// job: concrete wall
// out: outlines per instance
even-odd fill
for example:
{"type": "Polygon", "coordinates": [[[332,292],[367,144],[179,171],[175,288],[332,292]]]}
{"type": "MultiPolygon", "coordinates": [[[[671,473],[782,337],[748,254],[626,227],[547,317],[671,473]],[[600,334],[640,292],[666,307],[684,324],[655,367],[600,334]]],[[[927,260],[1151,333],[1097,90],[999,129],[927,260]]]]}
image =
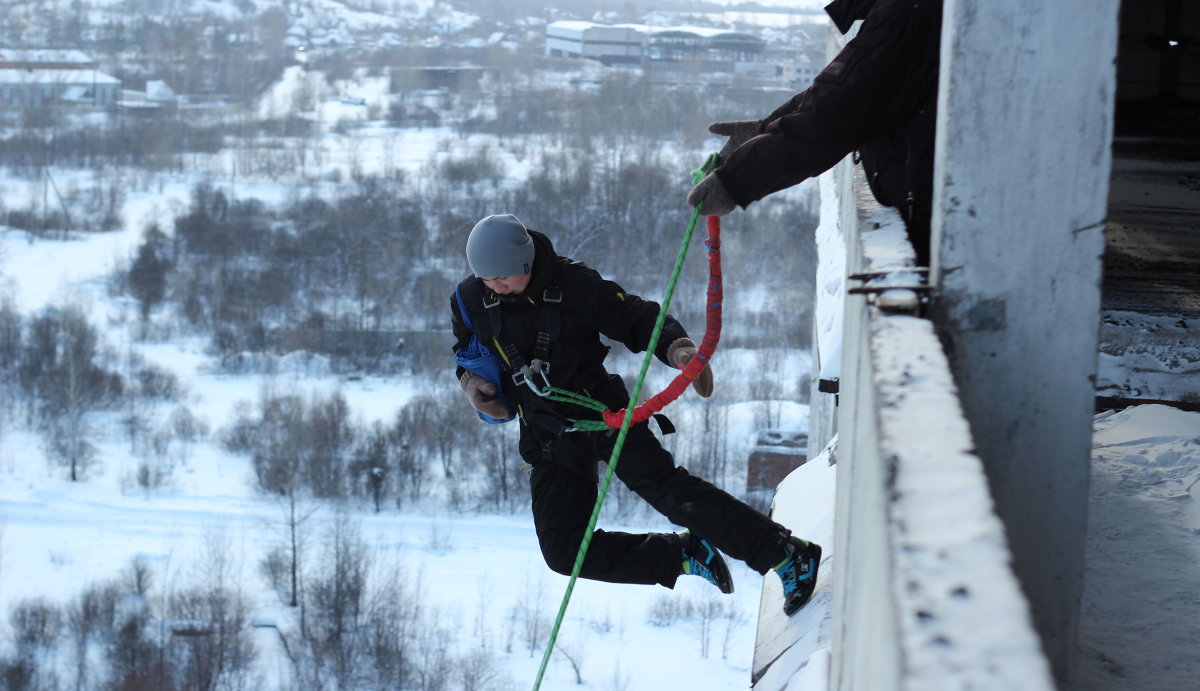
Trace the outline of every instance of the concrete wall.
{"type": "Polygon", "coordinates": [[[1118,0],[1017,1],[947,0],[943,39],[934,206],[934,279],[938,289],[934,312],[978,450],[986,468],[999,516],[1005,523],[1017,573],[1032,606],[1038,630],[1060,683],[1070,686],[1082,584],[1104,224],[1110,165],[1118,0]]]}
{"type": "Polygon", "coordinates": [[[836,191],[839,185],[849,185],[847,167],[840,166],[821,175],[818,181],[821,208],[820,221],[816,234],[818,264],[814,288],[813,351],[810,396],[809,445],[810,457],[819,453],[836,436],[839,396],[836,391],[840,378],[845,265],[845,250],[841,218],[854,215],[853,200],[843,201],[836,191]]]}
{"type": "Polygon", "coordinates": [[[920,274],[911,270],[913,255],[897,213],[878,206],[845,161],[834,173],[841,203],[822,208],[848,209],[849,217],[840,219],[846,235],[848,285],[845,306],[840,393],[833,614],[833,662],[829,687],[840,691],[968,689],[1050,690],[1054,686],[1022,594],[1010,567],[1002,525],[993,512],[982,463],[971,451],[973,445],[941,347],[930,321],[914,314],[921,309],[920,274]]]}

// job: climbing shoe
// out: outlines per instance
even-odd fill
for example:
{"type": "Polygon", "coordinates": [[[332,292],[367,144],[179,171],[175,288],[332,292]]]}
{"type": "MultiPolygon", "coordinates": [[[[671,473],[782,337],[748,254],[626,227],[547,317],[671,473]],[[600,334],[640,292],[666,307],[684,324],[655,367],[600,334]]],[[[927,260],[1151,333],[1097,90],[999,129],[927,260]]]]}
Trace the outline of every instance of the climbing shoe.
{"type": "Polygon", "coordinates": [[[784,611],[787,616],[791,616],[805,605],[811,597],[814,589],[822,551],[820,546],[790,535],[784,544],[787,557],[773,568],[782,581],[784,600],[784,611]]]}
{"type": "Polygon", "coordinates": [[[681,573],[700,576],[714,585],[723,593],[732,593],[734,589],[731,575],[723,558],[717,550],[707,541],[693,535],[687,531],[680,533],[683,556],[681,573]]]}

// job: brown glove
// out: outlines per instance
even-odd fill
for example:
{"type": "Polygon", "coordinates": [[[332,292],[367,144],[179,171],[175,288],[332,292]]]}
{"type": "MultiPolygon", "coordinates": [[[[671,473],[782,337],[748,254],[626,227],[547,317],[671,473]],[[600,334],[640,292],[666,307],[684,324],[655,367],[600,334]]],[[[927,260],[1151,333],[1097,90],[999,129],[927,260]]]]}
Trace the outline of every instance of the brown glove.
{"type": "Polygon", "coordinates": [[[700,212],[708,216],[723,216],[734,210],[737,204],[721,181],[715,173],[711,173],[699,183],[693,187],[687,198],[688,205],[694,207],[698,204],[702,204],[700,212]]]}
{"type": "Polygon", "coordinates": [[[736,149],[749,139],[762,133],[763,123],[758,120],[745,120],[741,121],[723,121],[710,123],[709,128],[709,133],[729,137],[718,154],[718,159],[723,162],[736,149]]]}
{"type": "Polygon", "coordinates": [[[506,404],[496,398],[497,391],[495,385],[470,371],[465,371],[460,380],[460,386],[467,397],[472,407],[488,416],[495,418],[506,418],[512,415],[506,404]]]}
{"type": "MultiPolygon", "coordinates": [[[[697,345],[688,336],[677,339],[670,344],[667,351],[667,357],[669,364],[682,370],[695,355],[697,351],[697,345]]],[[[710,366],[706,363],[703,369],[692,382],[693,389],[704,398],[711,397],[714,387],[713,376],[710,366]]]]}

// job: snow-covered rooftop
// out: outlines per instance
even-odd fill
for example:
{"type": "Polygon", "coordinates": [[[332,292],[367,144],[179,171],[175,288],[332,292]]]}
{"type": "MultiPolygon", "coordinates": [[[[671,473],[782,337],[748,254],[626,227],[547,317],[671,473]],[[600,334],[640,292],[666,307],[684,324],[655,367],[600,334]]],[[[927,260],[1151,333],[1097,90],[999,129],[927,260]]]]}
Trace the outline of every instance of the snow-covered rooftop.
{"type": "Polygon", "coordinates": [[[38,69],[32,70],[9,68],[0,69],[0,84],[61,84],[84,85],[119,85],[122,81],[111,75],[93,70],[67,69],[38,69]]]}
{"type": "Polygon", "coordinates": [[[710,39],[717,38],[726,38],[750,41],[761,41],[761,38],[749,33],[711,27],[689,26],[653,26],[634,23],[606,24],[577,20],[561,20],[547,25],[547,31],[555,29],[578,32],[582,32],[591,29],[627,29],[636,31],[646,36],[665,36],[675,34],[682,36],[691,36],[710,39]]]}
{"type": "Polygon", "coordinates": [[[86,53],[76,49],[0,49],[0,64],[9,63],[35,64],[42,63],[57,64],[70,63],[91,65],[93,61],[86,53]]]}

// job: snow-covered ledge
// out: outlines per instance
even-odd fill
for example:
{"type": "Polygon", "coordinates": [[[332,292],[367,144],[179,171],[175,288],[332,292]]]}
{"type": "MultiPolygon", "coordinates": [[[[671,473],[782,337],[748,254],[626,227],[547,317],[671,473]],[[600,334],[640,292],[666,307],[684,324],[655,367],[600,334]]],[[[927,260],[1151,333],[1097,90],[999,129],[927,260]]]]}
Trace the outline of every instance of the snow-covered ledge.
{"type": "Polygon", "coordinates": [[[1052,677],[1031,622],[1027,603],[1013,574],[1003,526],[995,514],[982,463],[972,452],[973,444],[946,358],[930,321],[921,317],[923,275],[913,270],[913,255],[898,214],[873,202],[859,173],[846,162],[840,164],[838,196],[852,195],[854,212],[841,220],[846,239],[847,275],[838,431],[839,441],[834,551],[838,556],[833,582],[832,689],[910,689],[914,691],[973,688],[1054,689],[1052,677]]]}

